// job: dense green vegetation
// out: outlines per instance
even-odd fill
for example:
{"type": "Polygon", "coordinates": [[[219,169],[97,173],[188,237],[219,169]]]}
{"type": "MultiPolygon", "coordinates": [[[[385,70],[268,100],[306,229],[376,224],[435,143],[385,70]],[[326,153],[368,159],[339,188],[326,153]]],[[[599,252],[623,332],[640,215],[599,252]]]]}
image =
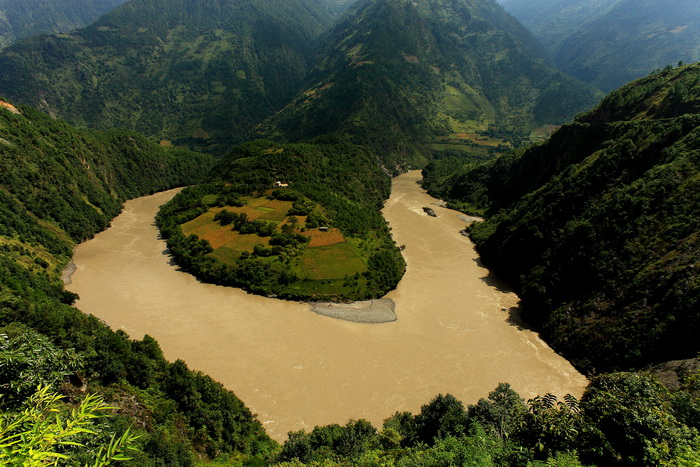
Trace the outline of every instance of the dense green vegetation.
{"type": "Polygon", "coordinates": [[[23,38],[38,34],[44,34],[64,32],[86,26],[96,20],[101,15],[122,4],[126,0],[53,0],[49,2],[38,0],[0,0],[0,50],[23,38]]]}
{"type": "Polygon", "coordinates": [[[296,92],[310,65],[313,40],[329,23],[332,17],[324,0],[214,0],[208,1],[130,0],[89,27],[64,35],[44,36],[26,40],[7,49],[0,56],[0,88],[6,97],[35,107],[79,125],[102,129],[118,127],[130,128],[150,136],[221,154],[229,150],[232,142],[242,142],[251,128],[284,104],[296,92]]]}
{"type": "MultiPolygon", "coordinates": [[[[256,418],[232,392],[180,361],[167,362],[154,338],[134,340],[72,307],[77,296],[65,291],[59,277],[74,245],[108,226],[126,198],[193,183],[159,212],[158,223],[180,265],[205,280],[287,298],[342,300],[381,296],[397,284],[406,267],[379,211],[391,188],[388,176],[435,156],[426,173],[426,187],[461,207],[490,216],[470,231],[486,262],[520,291],[526,316],[554,346],[582,369],[594,372],[642,366],[650,362],[698,355],[699,243],[700,66],[661,70],[610,95],[600,106],[558,131],[548,142],[483,162],[488,155],[524,144],[535,126],[563,121],[598,98],[597,92],[547,67],[530,35],[491,0],[358,0],[130,0],[92,26],[74,33],[29,39],[0,53],[0,89],[7,95],[102,131],[78,130],[31,108],[0,105],[0,462],[17,463],[32,456],[67,457],[66,464],[98,464],[127,454],[135,466],[188,465],[213,459],[235,465],[583,465],[695,465],[699,463],[700,393],[697,374],[688,374],[680,391],[670,393],[651,377],[621,372],[595,377],[580,401],[544,395],[526,403],[505,384],[467,409],[452,396],[438,396],[417,414],[397,413],[379,431],[363,420],[291,434],[282,448],[271,441],[256,418]],[[293,218],[308,231],[321,226],[337,229],[363,263],[357,271],[327,278],[302,277],[297,260],[313,250],[293,218]],[[185,232],[208,224],[256,239],[250,251],[218,252],[207,239],[185,232]],[[165,148],[117,125],[140,130],[150,136],[227,155],[216,163],[204,154],[165,148]],[[286,213],[268,207],[272,220],[244,219],[241,210],[260,200],[287,208],[286,213]],[[259,139],[231,149],[231,143],[245,141],[251,132],[297,142],[282,144],[259,139]],[[273,190],[276,181],[291,185],[292,189],[273,190]],[[333,18],[347,8],[346,14],[332,27],[333,18]],[[110,415],[92,420],[94,411],[110,415]]],[[[690,27],[657,35],[683,35],[690,27]]],[[[315,266],[328,266],[318,253],[315,266]]]]}
{"type": "Polygon", "coordinates": [[[395,287],[404,272],[405,264],[379,212],[380,207],[389,194],[390,182],[369,150],[338,139],[329,139],[324,142],[281,145],[262,140],[240,145],[214,167],[208,183],[188,188],[160,210],[157,222],[179,264],[205,281],[241,287],[252,292],[292,299],[335,300],[349,300],[379,297],[395,287]],[[315,229],[320,226],[339,229],[347,241],[345,246],[324,251],[306,247],[283,233],[282,223],[288,216],[304,217],[304,229],[315,229]],[[210,225],[212,221],[232,223],[231,229],[251,235],[237,237],[238,242],[251,242],[258,245],[253,251],[233,251],[228,258],[222,248],[217,252],[206,239],[184,232],[183,224],[202,226],[198,219],[203,220],[210,225]],[[211,208],[240,205],[242,198],[256,194],[286,200],[290,205],[288,211],[279,216],[272,212],[269,221],[257,220],[250,222],[240,217],[244,212],[215,217],[211,208]],[[335,273],[327,277],[309,275],[303,271],[302,264],[312,260],[316,268],[324,269],[336,262],[335,273]],[[290,185],[294,190],[272,191],[274,183],[281,180],[290,185]],[[349,269],[354,258],[360,262],[357,269],[349,269]]]}
{"type": "Polygon", "coordinates": [[[594,378],[579,401],[569,395],[560,401],[550,393],[525,402],[506,384],[501,384],[485,398],[467,407],[450,395],[439,395],[422,407],[419,414],[397,413],[385,421],[380,431],[364,420],[350,421],[345,426],[333,425],[315,428],[310,433],[291,432],[279,456],[279,466],[289,467],[303,465],[323,466],[350,465],[432,466],[459,465],[497,466],[518,465],[527,466],[638,465],[696,465],[699,461],[698,411],[700,407],[698,396],[698,374],[686,378],[684,390],[671,394],[652,377],[626,373],[615,373],[594,378]]]}
{"type": "MultiPolygon", "coordinates": [[[[133,465],[191,465],[196,457],[213,457],[223,454],[245,457],[260,455],[275,447],[255,418],[237,397],[203,374],[190,371],[183,362],[167,363],[154,339],[131,340],[124,332],[113,332],[97,319],[70,306],[77,296],[64,290],[59,275],[77,242],[90,237],[107,226],[126,198],[201,180],[212,163],[212,157],[187,151],[162,148],[129,131],[90,132],[78,130],[29,108],[0,108],[0,289],[0,398],[2,454],[4,460],[27,454],[28,445],[20,443],[16,454],[3,449],[23,432],[24,438],[37,440],[35,450],[50,449],[50,439],[60,442],[55,452],[68,454],[72,463],[95,463],[100,446],[108,446],[113,432],[119,439],[129,426],[136,437],[133,465]],[[69,433],[71,424],[55,425],[55,415],[46,418],[44,409],[53,408],[63,412],[85,400],[86,394],[99,393],[107,404],[118,409],[95,425],[76,424],[96,434],[69,433]],[[32,396],[39,386],[50,387],[66,396],[65,402],[57,405],[54,397],[32,396]]],[[[65,420],[88,420],[67,415],[65,420]]],[[[97,410],[93,398],[89,406],[97,410]]]]}
{"type": "Polygon", "coordinates": [[[491,0],[466,3],[460,0],[424,1],[416,3],[385,0],[355,2],[323,0],[248,1],[232,0],[200,1],[130,0],[89,27],[68,34],[32,38],[12,46],[0,54],[0,88],[7,97],[38,108],[77,125],[104,129],[118,127],[131,128],[155,138],[217,154],[225,154],[233,144],[249,140],[255,126],[272,117],[253,134],[275,139],[298,141],[338,131],[354,135],[356,144],[369,144],[382,154],[393,173],[396,165],[424,163],[418,150],[429,152],[436,136],[493,131],[505,145],[527,141],[532,128],[548,123],[561,123],[600,99],[595,90],[552,69],[541,57],[538,46],[528,32],[491,0]],[[332,22],[345,7],[349,10],[335,26],[332,22]]]}
{"type": "MultiPolygon", "coordinates": [[[[327,33],[317,65],[308,77],[303,91],[260,129],[264,136],[297,140],[334,132],[350,133],[359,144],[369,144],[382,154],[388,169],[393,172],[399,166],[422,163],[436,137],[459,133],[485,132],[490,129],[507,141],[517,144],[528,139],[531,128],[548,123],[560,123],[572,117],[576,112],[594,105],[600,97],[593,89],[554,70],[538,54],[535,42],[526,30],[492,1],[465,2],[453,0],[406,2],[395,0],[368,0],[355,3],[341,21],[327,33]]],[[[473,150],[469,144],[461,150],[473,150]]]]}
{"type": "Polygon", "coordinates": [[[61,413],[61,395],[50,391],[49,386],[39,388],[25,409],[19,414],[0,413],[0,445],[4,448],[0,452],[0,461],[5,465],[56,465],[58,460],[90,459],[90,464],[96,467],[107,466],[117,461],[134,459],[128,456],[128,452],[137,450],[134,445],[138,438],[129,428],[120,436],[114,435],[109,443],[97,448],[97,452],[92,455],[87,453],[96,448],[80,438],[86,438],[86,434],[97,438],[103,429],[95,421],[107,415],[106,411],[114,409],[105,405],[101,396],[88,395],[68,414],[61,413]]]}
{"type": "Polygon", "coordinates": [[[16,224],[15,217],[8,212],[0,234],[9,238],[20,234],[20,242],[37,242],[54,254],[71,252],[60,249],[56,241],[50,241],[48,237],[62,238],[61,234],[67,235],[73,243],[85,240],[106,227],[114,216],[119,213],[123,201],[137,196],[183,185],[202,178],[213,162],[209,156],[178,149],[165,149],[130,131],[118,130],[91,132],[77,130],[34,109],[21,106],[19,114],[0,108],[0,183],[4,209],[18,204],[36,218],[32,224],[16,224]]]}
{"type": "Polygon", "coordinates": [[[618,368],[640,367],[650,362],[695,357],[700,350],[696,335],[700,330],[699,226],[700,116],[696,113],[700,97],[700,65],[672,69],[641,79],[609,95],[598,108],[560,129],[547,143],[482,164],[471,164],[448,176],[438,177],[451,168],[435,163],[426,185],[441,194],[486,212],[490,219],[470,230],[485,263],[492,267],[520,293],[526,318],[541,327],[545,339],[582,369],[602,371],[618,368]]]}

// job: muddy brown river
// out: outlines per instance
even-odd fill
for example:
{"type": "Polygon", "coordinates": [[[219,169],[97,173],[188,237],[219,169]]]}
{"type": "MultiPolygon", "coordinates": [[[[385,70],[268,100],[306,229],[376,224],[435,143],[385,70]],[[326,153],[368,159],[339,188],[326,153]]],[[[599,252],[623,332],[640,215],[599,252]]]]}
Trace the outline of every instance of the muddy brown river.
{"type": "Polygon", "coordinates": [[[104,320],[114,329],[124,329],[133,339],[148,334],[158,339],[167,359],[184,359],[190,368],[205,372],[235,392],[257,415],[272,437],[282,441],[289,430],[309,429],[318,424],[345,423],[350,419],[366,418],[377,426],[396,411],[416,411],[438,393],[452,393],[467,404],[484,397],[501,382],[508,382],[525,398],[546,393],[580,395],[587,381],[564,359],[556,354],[535,333],[516,325],[518,298],[482,266],[470,241],[458,233],[465,225],[456,212],[441,207],[419,187],[420,172],[411,172],[394,179],[392,194],[383,211],[397,243],[404,246],[408,269],[397,289],[387,296],[395,301],[398,321],[382,324],[359,324],[310,313],[307,305],[250,295],[240,290],[201,283],[172,264],[153,221],[157,208],[177,194],[175,190],[129,201],[109,229],[77,248],[74,258],[76,270],[67,289],[80,295],[77,307],[104,320]],[[422,207],[431,206],[439,217],[428,217],[422,207]]]}

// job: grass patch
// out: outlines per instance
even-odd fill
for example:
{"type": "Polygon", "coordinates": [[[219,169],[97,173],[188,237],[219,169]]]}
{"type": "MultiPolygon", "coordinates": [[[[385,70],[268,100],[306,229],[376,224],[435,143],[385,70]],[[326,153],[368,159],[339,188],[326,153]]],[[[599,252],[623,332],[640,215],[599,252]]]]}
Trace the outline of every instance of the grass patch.
{"type": "Polygon", "coordinates": [[[226,247],[220,247],[216,249],[210,255],[215,258],[227,264],[234,264],[242,252],[237,249],[226,247]]]}
{"type": "Polygon", "coordinates": [[[335,245],[312,248],[307,248],[302,257],[302,266],[305,276],[311,279],[319,280],[332,279],[341,279],[347,276],[352,276],[357,273],[361,273],[366,270],[366,264],[355,249],[349,243],[340,243],[335,245]]]}
{"type": "Polygon", "coordinates": [[[211,194],[207,194],[209,195],[204,195],[202,198],[202,202],[206,205],[212,205],[217,202],[218,196],[219,195],[211,194]]]}
{"type": "Polygon", "coordinates": [[[186,223],[181,226],[184,235],[188,236],[191,235],[196,235],[201,238],[210,233],[220,230],[222,227],[212,220],[216,212],[210,211],[186,223]]]}

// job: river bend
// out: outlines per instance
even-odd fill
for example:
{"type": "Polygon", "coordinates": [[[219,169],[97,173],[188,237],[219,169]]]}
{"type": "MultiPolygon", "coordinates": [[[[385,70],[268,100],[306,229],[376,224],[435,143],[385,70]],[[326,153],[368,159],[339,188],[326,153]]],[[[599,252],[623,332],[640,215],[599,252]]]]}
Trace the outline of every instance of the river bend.
{"type": "Polygon", "coordinates": [[[408,271],[396,290],[387,295],[396,303],[397,322],[370,325],[337,320],[310,312],[307,305],[251,295],[241,290],[201,283],[175,266],[153,222],[157,208],[177,194],[173,190],[129,201],[109,229],[77,247],[74,257],[76,269],[68,289],[80,295],[77,307],[140,340],[145,333],[157,338],[167,359],[184,359],[192,369],[204,371],[236,393],[257,415],[272,437],[282,441],[288,431],[364,418],[380,428],[383,420],[397,411],[416,411],[438,393],[451,393],[468,405],[485,396],[501,382],[508,382],[525,398],[546,393],[580,395],[587,381],[564,359],[555,353],[533,332],[516,325],[518,297],[482,266],[471,242],[458,233],[465,225],[456,212],[441,207],[419,187],[420,172],[414,171],[394,179],[392,193],[383,211],[397,243],[403,246],[408,271]],[[426,216],[423,206],[433,207],[438,217],[426,216]]]}

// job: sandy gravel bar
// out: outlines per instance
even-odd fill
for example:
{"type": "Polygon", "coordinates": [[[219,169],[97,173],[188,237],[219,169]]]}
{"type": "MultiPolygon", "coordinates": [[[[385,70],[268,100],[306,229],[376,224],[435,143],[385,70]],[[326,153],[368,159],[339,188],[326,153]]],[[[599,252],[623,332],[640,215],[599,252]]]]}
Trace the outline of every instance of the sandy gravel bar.
{"type": "Polygon", "coordinates": [[[61,278],[65,286],[66,285],[70,285],[72,282],[72,277],[73,273],[77,270],[75,263],[71,259],[70,261],[63,270],[62,273],[61,278]]]}
{"type": "Polygon", "coordinates": [[[483,218],[471,216],[461,214],[456,216],[462,221],[468,224],[472,224],[471,223],[483,221],[483,218]]]}
{"type": "Polygon", "coordinates": [[[382,299],[349,303],[318,303],[310,305],[310,310],[318,314],[330,317],[359,323],[376,324],[396,321],[397,317],[395,313],[395,304],[392,299],[382,299]]]}

